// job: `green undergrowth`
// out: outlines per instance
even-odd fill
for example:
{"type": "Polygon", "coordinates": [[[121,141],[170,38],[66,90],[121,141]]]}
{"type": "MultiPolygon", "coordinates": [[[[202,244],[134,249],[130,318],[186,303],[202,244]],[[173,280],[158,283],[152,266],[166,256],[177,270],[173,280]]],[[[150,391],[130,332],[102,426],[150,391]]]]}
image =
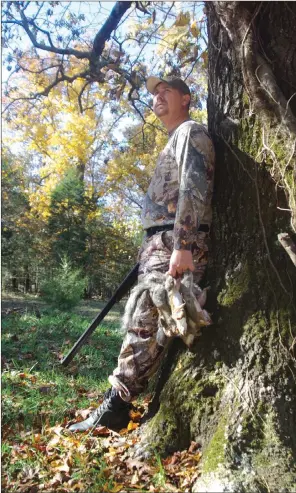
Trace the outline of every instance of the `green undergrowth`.
{"type": "MultiPolygon", "coordinates": [[[[77,410],[88,409],[92,406],[96,407],[102,399],[104,391],[109,387],[107,378],[116,365],[122,337],[119,331],[119,312],[118,317],[98,327],[87,343],[75,357],[68,367],[64,368],[60,362],[90,323],[92,318],[78,315],[72,312],[60,312],[47,309],[41,313],[40,319],[28,312],[22,315],[11,314],[2,320],[2,470],[6,483],[10,484],[11,491],[17,491],[23,475],[34,474],[44,461],[44,449],[47,444],[47,430],[51,427],[65,427],[68,421],[75,419],[77,410]],[[21,444],[27,443],[31,436],[32,448],[21,444]]],[[[98,480],[98,473],[96,469],[93,484],[98,480]]]]}
{"type": "Polygon", "coordinates": [[[2,320],[2,426],[17,426],[21,424],[29,428],[33,426],[39,428],[45,423],[52,425],[64,419],[71,418],[75,409],[89,406],[92,400],[95,405],[98,399],[108,386],[107,378],[116,365],[117,359],[122,337],[118,330],[119,322],[106,322],[97,328],[87,343],[66,368],[61,365],[60,360],[70,349],[89,324],[90,318],[71,313],[64,313],[46,310],[40,318],[28,313],[21,316],[17,315],[10,315],[2,320]]]}

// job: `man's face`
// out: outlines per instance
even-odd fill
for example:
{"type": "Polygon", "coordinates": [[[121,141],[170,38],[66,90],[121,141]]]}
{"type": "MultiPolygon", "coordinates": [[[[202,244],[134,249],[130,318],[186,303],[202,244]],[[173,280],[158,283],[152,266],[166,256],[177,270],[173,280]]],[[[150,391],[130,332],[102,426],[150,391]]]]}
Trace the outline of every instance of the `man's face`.
{"type": "Polygon", "coordinates": [[[165,120],[175,119],[179,117],[185,111],[187,106],[190,99],[190,96],[182,94],[179,90],[173,88],[165,82],[161,82],[156,86],[155,91],[153,97],[153,111],[160,119],[165,118],[165,120]]]}

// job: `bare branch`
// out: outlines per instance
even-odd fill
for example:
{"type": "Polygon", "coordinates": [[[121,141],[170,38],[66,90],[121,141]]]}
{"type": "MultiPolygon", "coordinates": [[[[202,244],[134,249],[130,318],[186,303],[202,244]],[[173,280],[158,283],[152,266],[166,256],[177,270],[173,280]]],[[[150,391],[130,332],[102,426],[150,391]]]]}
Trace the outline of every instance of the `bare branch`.
{"type": "Polygon", "coordinates": [[[16,102],[16,101],[27,100],[32,100],[37,99],[43,96],[48,96],[49,92],[57,85],[61,82],[65,81],[70,82],[72,82],[78,78],[85,78],[88,74],[89,76],[89,71],[87,70],[79,73],[71,77],[68,76],[64,74],[63,73],[61,77],[59,77],[59,73],[61,73],[61,70],[58,70],[54,81],[42,91],[33,94],[32,96],[28,97],[21,97],[13,99],[4,109],[2,113],[6,112],[10,106],[16,102]]]}
{"type": "Polygon", "coordinates": [[[35,74],[40,74],[52,68],[57,68],[61,67],[61,63],[57,64],[50,65],[46,67],[39,70],[33,71],[35,70],[31,70],[21,65],[18,60],[18,65],[23,71],[35,74]]]}
{"type": "MultiPolygon", "coordinates": [[[[9,21],[22,26],[26,32],[30,39],[34,47],[42,50],[64,55],[72,55],[79,59],[83,59],[85,58],[90,59],[91,54],[89,51],[85,52],[70,48],[66,48],[66,49],[55,47],[53,44],[47,45],[38,42],[36,37],[30,29],[28,20],[23,11],[19,9],[20,14],[21,16],[22,22],[16,21],[9,21]]],[[[35,23],[31,21],[35,27],[36,27],[35,23]]],[[[37,29],[41,30],[40,28],[37,29]]]]}
{"type": "Polygon", "coordinates": [[[141,209],[143,208],[141,204],[130,194],[132,193],[128,193],[122,190],[120,190],[120,193],[128,200],[132,203],[134,204],[141,209]]]}
{"type": "Polygon", "coordinates": [[[78,99],[79,107],[82,114],[84,111],[82,104],[82,96],[86,88],[91,82],[92,81],[87,81],[83,86],[78,96],[78,99]]]}
{"type": "Polygon", "coordinates": [[[51,37],[49,32],[45,30],[40,27],[32,20],[28,22],[30,23],[29,24],[33,25],[33,27],[34,27],[41,32],[46,35],[48,40],[51,47],[51,48],[54,47],[51,37]]]}
{"type": "Polygon", "coordinates": [[[135,100],[132,96],[132,94],[134,90],[134,88],[132,87],[129,92],[128,97],[128,99],[131,103],[136,112],[137,112],[144,123],[146,123],[146,121],[144,117],[140,111],[136,106],[135,104],[135,100]]]}
{"type": "MultiPolygon", "coordinates": [[[[146,9],[145,2],[137,1],[136,4],[136,8],[142,12],[146,14],[150,14],[150,12],[146,9]]],[[[146,2],[148,7],[149,3],[149,2],[146,2]]]]}
{"type": "Polygon", "coordinates": [[[110,15],[102,27],[96,35],[94,40],[92,53],[93,57],[99,57],[102,53],[105,43],[110,37],[112,32],[116,29],[119,22],[124,14],[130,7],[132,3],[131,1],[120,1],[116,3],[111,12],[110,15]]]}

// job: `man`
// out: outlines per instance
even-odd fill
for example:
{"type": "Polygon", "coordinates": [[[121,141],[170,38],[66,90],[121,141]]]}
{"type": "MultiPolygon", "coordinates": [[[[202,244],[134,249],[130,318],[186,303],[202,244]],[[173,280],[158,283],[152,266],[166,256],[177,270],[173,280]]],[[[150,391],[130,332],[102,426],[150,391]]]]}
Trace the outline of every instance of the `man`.
{"type": "MultiPolygon", "coordinates": [[[[190,91],[185,82],[177,78],[160,79],[152,76],[147,79],[146,87],[153,96],[153,110],[168,131],[169,139],[157,162],[155,171],[144,202],[142,220],[146,236],[139,254],[139,283],[149,274],[155,272],[167,273],[174,277],[180,276],[188,270],[192,272],[196,285],[200,280],[205,270],[207,259],[207,242],[211,221],[211,201],[213,185],[214,153],[212,142],[205,128],[189,119],[190,91]]],[[[109,378],[112,388],[106,393],[103,403],[84,421],[70,426],[69,431],[85,431],[96,425],[104,425],[114,429],[126,426],[129,420],[130,401],[145,389],[148,380],[158,367],[163,356],[165,345],[161,345],[157,339],[158,321],[158,311],[150,296],[149,289],[145,289],[138,299],[131,319],[127,323],[127,329],[118,360],[118,366],[109,378]]]]}

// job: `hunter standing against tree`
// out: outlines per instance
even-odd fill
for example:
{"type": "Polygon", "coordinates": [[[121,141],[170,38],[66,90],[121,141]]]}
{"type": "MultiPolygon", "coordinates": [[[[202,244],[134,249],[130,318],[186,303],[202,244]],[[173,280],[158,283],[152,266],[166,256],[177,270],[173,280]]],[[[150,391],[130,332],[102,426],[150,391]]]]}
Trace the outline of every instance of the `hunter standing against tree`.
{"type": "MultiPolygon", "coordinates": [[[[153,111],[162,122],[168,131],[169,141],[159,156],[144,203],[142,217],[143,227],[146,233],[139,255],[139,283],[151,272],[169,273],[174,279],[189,270],[193,272],[194,285],[198,284],[203,275],[207,264],[208,240],[212,215],[211,202],[213,187],[214,161],[214,151],[212,142],[205,128],[189,118],[190,91],[185,82],[177,78],[160,79],[152,76],[147,79],[146,87],[153,96],[153,111]]],[[[140,296],[127,329],[118,360],[118,365],[109,379],[112,386],[105,395],[104,401],[85,421],[77,423],[69,427],[69,431],[84,431],[96,425],[103,425],[112,428],[121,428],[127,425],[129,418],[130,401],[145,389],[149,379],[159,366],[164,353],[165,345],[160,345],[156,337],[158,328],[158,313],[147,288],[140,296]]],[[[209,323],[209,317],[204,323],[209,323]]]]}

